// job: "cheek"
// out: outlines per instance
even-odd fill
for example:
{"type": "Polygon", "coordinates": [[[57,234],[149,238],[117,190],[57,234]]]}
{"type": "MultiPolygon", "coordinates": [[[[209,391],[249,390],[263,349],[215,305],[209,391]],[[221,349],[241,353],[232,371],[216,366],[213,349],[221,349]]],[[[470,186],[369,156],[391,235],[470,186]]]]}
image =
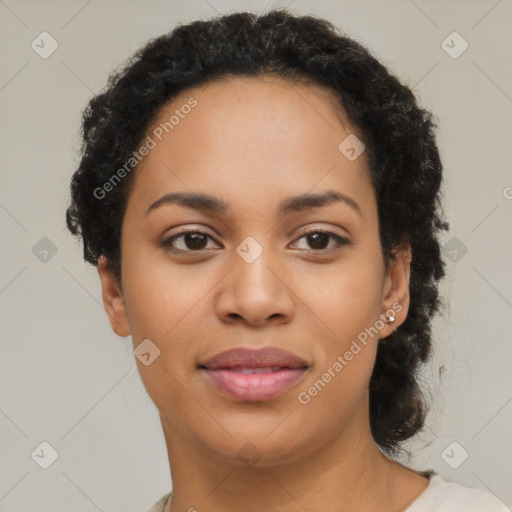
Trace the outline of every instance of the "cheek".
{"type": "Polygon", "coordinates": [[[204,272],[200,274],[193,265],[185,265],[179,266],[168,261],[163,253],[155,256],[154,247],[151,251],[133,250],[127,243],[123,266],[124,277],[123,282],[128,316],[133,336],[138,339],[152,336],[158,339],[163,339],[182,320],[207,293],[210,288],[204,272]]]}
{"type": "Polygon", "coordinates": [[[305,422],[314,422],[313,418],[317,417],[331,425],[344,428],[366,398],[368,385],[374,366],[379,339],[378,334],[374,327],[378,314],[378,297],[375,291],[375,283],[371,283],[362,276],[360,282],[354,281],[358,275],[354,274],[346,281],[342,278],[330,283],[331,288],[320,298],[321,292],[318,292],[317,302],[311,306],[329,329],[316,330],[315,342],[319,349],[315,350],[316,364],[310,376],[297,392],[297,400],[304,408],[305,422]]]}
{"type": "Polygon", "coordinates": [[[362,399],[373,369],[379,340],[376,322],[379,318],[381,303],[381,270],[378,259],[354,254],[354,258],[348,258],[338,266],[334,266],[327,272],[317,272],[313,279],[302,280],[302,294],[307,294],[307,305],[315,314],[315,323],[321,327],[314,331],[318,348],[315,352],[317,364],[307,384],[301,388],[311,399],[312,410],[320,404],[328,403],[332,405],[331,413],[340,419],[362,399]]]}
{"type": "Polygon", "coordinates": [[[188,353],[194,345],[194,339],[199,338],[197,320],[194,316],[201,304],[201,300],[212,286],[205,277],[192,279],[192,272],[178,271],[177,266],[147,261],[140,252],[126,257],[123,261],[125,268],[124,280],[126,309],[135,351],[143,340],[149,339],[158,349],[158,356],[147,366],[137,358],[136,362],[141,379],[146,390],[158,409],[162,411],[170,407],[177,410],[186,410],[191,407],[189,394],[183,392],[183,384],[187,379],[188,373],[193,370],[192,361],[188,353]]]}
{"type": "Polygon", "coordinates": [[[377,262],[373,260],[366,260],[354,252],[353,257],[343,261],[338,265],[326,266],[315,271],[313,275],[311,271],[303,270],[301,279],[297,281],[299,296],[307,298],[305,302],[333,332],[345,339],[356,334],[360,330],[374,323],[379,314],[382,298],[380,294],[381,288],[381,270],[377,262]]]}

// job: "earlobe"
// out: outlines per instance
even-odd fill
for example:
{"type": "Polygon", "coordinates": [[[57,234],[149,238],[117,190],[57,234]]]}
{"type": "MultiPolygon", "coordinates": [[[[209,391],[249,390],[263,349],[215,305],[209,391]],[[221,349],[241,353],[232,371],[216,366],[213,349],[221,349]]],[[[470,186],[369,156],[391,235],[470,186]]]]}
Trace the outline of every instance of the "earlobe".
{"type": "Polygon", "coordinates": [[[103,304],[113,330],[118,335],[123,337],[130,335],[124,301],[124,298],[116,278],[109,269],[107,263],[107,259],[102,255],[98,261],[98,272],[101,283],[103,304]]]}
{"type": "Polygon", "coordinates": [[[409,307],[410,301],[410,294],[409,290],[410,278],[410,266],[412,259],[411,246],[407,243],[401,245],[395,252],[395,259],[391,260],[384,280],[382,312],[381,317],[384,319],[393,317],[393,320],[387,322],[382,332],[381,338],[387,337],[405,321],[409,307]]]}

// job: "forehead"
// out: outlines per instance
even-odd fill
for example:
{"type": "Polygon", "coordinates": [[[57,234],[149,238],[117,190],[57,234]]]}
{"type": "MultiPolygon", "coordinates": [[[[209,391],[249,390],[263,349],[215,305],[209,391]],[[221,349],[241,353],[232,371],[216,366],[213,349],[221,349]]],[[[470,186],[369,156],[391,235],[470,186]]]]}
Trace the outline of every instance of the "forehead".
{"type": "Polygon", "coordinates": [[[194,137],[198,143],[203,142],[220,147],[226,147],[231,143],[231,149],[235,149],[236,143],[243,142],[245,151],[263,141],[269,146],[271,132],[274,145],[286,146],[301,139],[307,139],[311,144],[325,142],[322,146],[332,147],[332,135],[336,140],[340,131],[347,134],[358,131],[346,121],[342,106],[334,91],[326,87],[315,84],[284,80],[274,76],[265,75],[259,77],[237,76],[227,76],[206,84],[183,91],[162,107],[149,130],[161,129],[163,138],[171,133],[176,143],[182,138],[190,136],[195,130],[194,137]],[[197,104],[192,108],[186,106],[192,101],[197,104]],[[254,138],[251,146],[248,138],[248,134],[254,138]],[[174,116],[173,126],[169,128],[169,122],[174,116]],[[329,139],[325,137],[327,132],[331,132],[329,139]]]}
{"type": "Polygon", "coordinates": [[[162,107],[148,129],[146,134],[154,141],[154,146],[138,166],[133,189],[143,203],[152,202],[163,194],[174,191],[203,192],[222,197],[231,204],[264,197],[268,206],[272,200],[277,204],[284,196],[297,195],[334,187],[342,193],[359,197],[359,202],[365,204],[373,191],[368,179],[366,156],[363,152],[355,161],[349,161],[339,149],[340,144],[350,135],[362,136],[345,118],[336,94],[328,88],[307,83],[290,82],[274,77],[229,77],[183,91],[162,107]]]}

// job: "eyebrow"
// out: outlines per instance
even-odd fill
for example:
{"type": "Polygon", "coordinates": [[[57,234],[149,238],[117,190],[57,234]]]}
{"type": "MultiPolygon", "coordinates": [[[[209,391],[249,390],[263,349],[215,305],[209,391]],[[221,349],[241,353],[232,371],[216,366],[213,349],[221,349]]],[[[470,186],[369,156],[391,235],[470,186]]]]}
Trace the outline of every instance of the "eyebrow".
{"type": "MultiPolygon", "coordinates": [[[[317,194],[306,193],[301,195],[290,197],[282,201],[279,206],[278,213],[284,216],[296,212],[303,211],[328,205],[334,203],[341,203],[347,205],[357,212],[360,216],[364,216],[360,207],[356,201],[350,197],[335,190],[329,190],[317,194]]],[[[166,194],[151,204],[146,212],[146,216],[153,210],[165,204],[175,204],[200,211],[218,214],[227,214],[230,209],[229,204],[219,198],[203,193],[184,193],[176,192],[166,194]]]]}

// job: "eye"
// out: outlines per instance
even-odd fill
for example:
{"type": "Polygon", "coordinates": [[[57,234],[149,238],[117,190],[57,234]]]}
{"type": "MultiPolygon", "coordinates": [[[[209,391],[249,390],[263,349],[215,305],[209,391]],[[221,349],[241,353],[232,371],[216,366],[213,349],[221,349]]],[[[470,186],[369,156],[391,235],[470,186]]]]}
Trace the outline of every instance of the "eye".
{"type": "Polygon", "coordinates": [[[321,230],[316,229],[306,232],[296,240],[300,240],[305,239],[312,249],[305,249],[315,252],[330,252],[335,250],[341,246],[350,245],[352,244],[349,240],[334,233],[321,230]],[[337,241],[338,247],[328,247],[331,240],[337,241]]]}
{"type": "MultiPolygon", "coordinates": [[[[174,252],[199,252],[205,250],[209,250],[207,247],[208,239],[213,240],[211,236],[204,232],[196,230],[187,230],[172,236],[162,242],[162,247],[174,252]]],[[[352,245],[349,240],[334,233],[317,229],[313,229],[305,233],[296,240],[299,241],[304,239],[310,247],[304,249],[314,252],[320,252],[327,253],[335,250],[341,246],[352,245]],[[338,247],[328,247],[331,241],[337,243],[338,247]]]]}
{"type": "Polygon", "coordinates": [[[189,230],[187,231],[183,231],[167,239],[162,242],[162,247],[166,248],[172,251],[179,252],[197,252],[208,249],[205,247],[209,239],[214,240],[211,236],[206,233],[196,230],[189,230]],[[179,243],[175,242],[179,241],[179,243]]]}

